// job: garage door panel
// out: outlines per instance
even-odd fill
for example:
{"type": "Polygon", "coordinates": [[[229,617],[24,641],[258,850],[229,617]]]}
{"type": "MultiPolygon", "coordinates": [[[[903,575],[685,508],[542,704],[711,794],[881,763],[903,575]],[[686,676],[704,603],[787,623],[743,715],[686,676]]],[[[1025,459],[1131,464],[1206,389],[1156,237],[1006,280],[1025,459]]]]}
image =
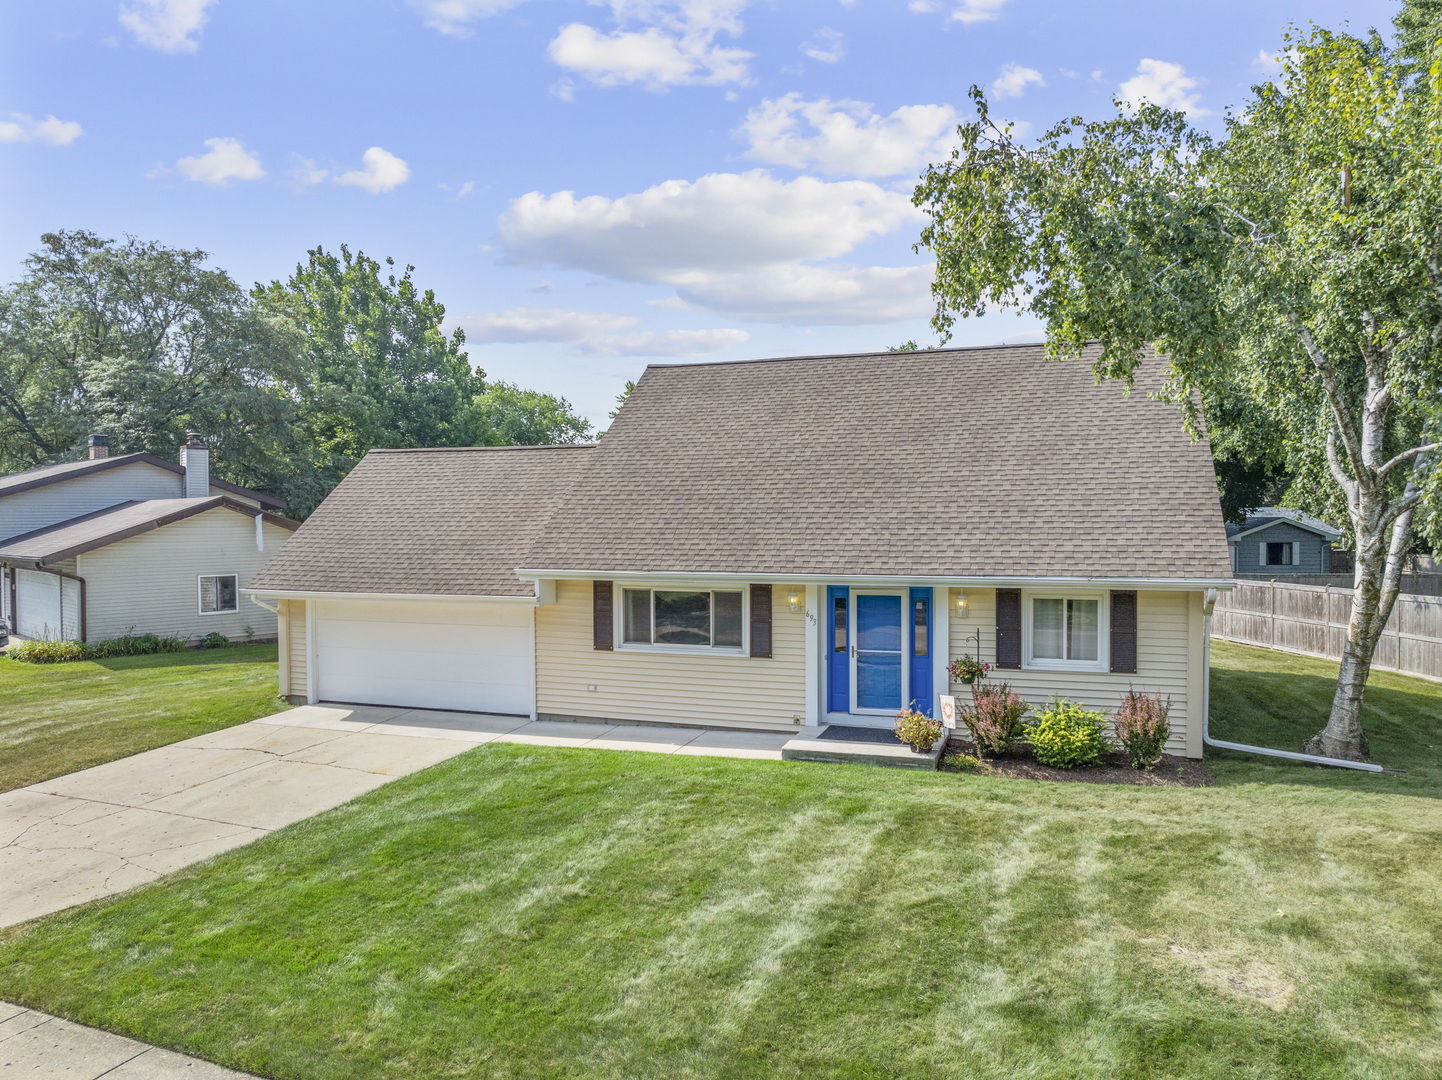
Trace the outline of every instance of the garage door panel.
{"type": "Polygon", "coordinates": [[[510,604],[349,603],[328,601],[317,604],[315,654],[318,696],[324,700],[529,715],[533,704],[533,621],[529,606],[510,604]]]}

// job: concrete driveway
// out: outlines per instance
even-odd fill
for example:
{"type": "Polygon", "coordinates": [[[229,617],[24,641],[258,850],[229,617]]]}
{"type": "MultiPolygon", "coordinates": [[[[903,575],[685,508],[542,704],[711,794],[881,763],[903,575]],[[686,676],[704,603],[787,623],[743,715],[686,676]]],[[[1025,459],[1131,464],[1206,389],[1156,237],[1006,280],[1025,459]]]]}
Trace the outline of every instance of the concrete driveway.
{"type": "Polygon", "coordinates": [[[356,706],[305,706],[0,795],[0,926],[9,925],[134,887],[341,804],[397,778],[438,763],[481,743],[498,740],[538,745],[644,750],[653,752],[780,759],[788,734],[670,727],[527,721],[523,718],[356,706]]]}

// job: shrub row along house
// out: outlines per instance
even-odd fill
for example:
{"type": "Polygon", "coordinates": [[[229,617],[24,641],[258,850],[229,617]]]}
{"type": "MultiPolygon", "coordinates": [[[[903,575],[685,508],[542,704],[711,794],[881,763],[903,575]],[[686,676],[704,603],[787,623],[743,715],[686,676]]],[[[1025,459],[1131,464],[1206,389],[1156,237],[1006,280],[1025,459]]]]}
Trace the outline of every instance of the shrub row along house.
{"type": "Polygon", "coordinates": [[[522,715],[777,729],[832,722],[886,726],[907,703],[933,714],[953,657],[975,654],[1034,703],[1057,693],[1109,711],[1129,686],[1173,699],[1173,752],[1201,756],[1206,591],[1231,585],[1227,546],[1209,447],[1186,436],[1176,409],[1141,392],[1160,383],[1160,363],[1149,359],[1131,396],[1115,384],[1095,386],[1088,365],[1046,363],[1041,345],[649,367],[598,445],[370,452],[254,580],[250,591],[280,608],[281,692],[292,699],[416,706],[522,715]]]}
{"type": "Polygon", "coordinates": [[[0,552],[0,613],[10,631],[23,638],[98,641],[135,632],[198,639],[215,632],[230,638],[275,636],[277,627],[275,612],[242,601],[240,593],[257,570],[287,541],[300,524],[277,514],[285,502],[210,476],[208,447],[192,432],[173,463],[149,452],[109,456],[107,436],[91,435],[87,459],[37,468],[0,479],[0,552]]]}

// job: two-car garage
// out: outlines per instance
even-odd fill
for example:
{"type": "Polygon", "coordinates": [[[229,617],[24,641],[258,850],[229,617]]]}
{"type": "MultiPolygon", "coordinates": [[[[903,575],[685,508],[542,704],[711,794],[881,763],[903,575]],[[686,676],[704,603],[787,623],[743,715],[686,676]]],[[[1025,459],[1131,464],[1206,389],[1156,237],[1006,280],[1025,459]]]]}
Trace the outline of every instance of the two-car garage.
{"type": "Polygon", "coordinates": [[[305,629],[313,636],[308,650],[317,701],[403,706],[529,716],[534,712],[534,603],[498,601],[435,602],[358,600],[311,600],[315,610],[305,629]]]}

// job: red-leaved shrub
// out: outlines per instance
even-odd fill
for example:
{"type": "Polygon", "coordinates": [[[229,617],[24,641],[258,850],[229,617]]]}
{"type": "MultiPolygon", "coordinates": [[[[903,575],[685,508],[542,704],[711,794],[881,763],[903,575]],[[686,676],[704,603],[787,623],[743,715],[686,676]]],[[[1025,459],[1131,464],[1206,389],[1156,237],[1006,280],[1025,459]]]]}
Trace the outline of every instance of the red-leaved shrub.
{"type": "Polygon", "coordinates": [[[1020,729],[1022,719],[1029,706],[1011,689],[1008,683],[973,686],[973,705],[962,710],[962,718],[970,732],[978,751],[988,756],[996,756],[1005,750],[1020,729]]]}
{"type": "Polygon", "coordinates": [[[1135,769],[1151,769],[1157,764],[1170,733],[1168,715],[1172,704],[1170,697],[1164,702],[1160,694],[1149,696],[1130,690],[1122,695],[1122,704],[1114,718],[1113,725],[1117,739],[1135,769]]]}

